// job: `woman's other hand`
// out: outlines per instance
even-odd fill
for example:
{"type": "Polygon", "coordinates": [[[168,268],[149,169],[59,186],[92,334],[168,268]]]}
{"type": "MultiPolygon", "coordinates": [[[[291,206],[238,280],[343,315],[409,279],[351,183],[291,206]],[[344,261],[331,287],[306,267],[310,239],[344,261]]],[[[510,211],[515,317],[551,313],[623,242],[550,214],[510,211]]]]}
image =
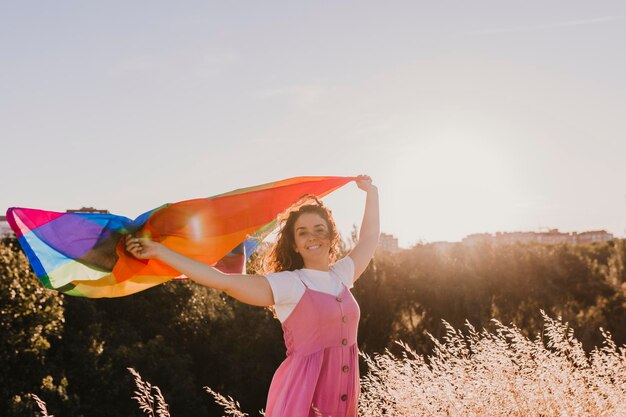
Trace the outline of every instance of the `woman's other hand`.
{"type": "Polygon", "coordinates": [[[135,257],[139,259],[149,259],[156,258],[162,245],[147,238],[138,238],[131,235],[127,235],[125,242],[126,250],[130,253],[135,257]]]}
{"type": "Polygon", "coordinates": [[[367,175],[360,175],[356,177],[356,183],[359,189],[366,191],[368,191],[372,188],[376,187],[373,185],[371,177],[367,175]]]}

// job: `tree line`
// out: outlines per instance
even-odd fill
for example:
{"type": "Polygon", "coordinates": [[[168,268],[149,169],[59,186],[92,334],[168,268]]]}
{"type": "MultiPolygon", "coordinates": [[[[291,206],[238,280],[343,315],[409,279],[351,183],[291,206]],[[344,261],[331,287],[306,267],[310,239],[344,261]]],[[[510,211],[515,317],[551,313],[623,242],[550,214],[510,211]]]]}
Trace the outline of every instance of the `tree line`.
{"type": "MultiPolygon", "coordinates": [[[[14,238],[0,242],[0,407],[6,416],[32,416],[36,407],[26,394],[35,393],[47,402],[49,410],[58,416],[140,416],[131,397],[135,386],[126,368],[131,366],[160,387],[168,399],[173,416],[221,415],[221,410],[202,389],[203,385],[238,399],[244,409],[252,414],[263,407],[272,376],[285,355],[281,326],[268,309],[244,305],[216,291],[188,282],[170,282],[128,297],[111,299],[91,299],[66,296],[44,288],[37,280],[14,238]]],[[[542,337],[543,323],[540,311],[567,321],[587,350],[603,342],[600,327],[611,333],[618,346],[626,343],[626,239],[584,246],[527,244],[470,246],[457,243],[444,248],[426,244],[394,253],[378,252],[352,291],[360,306],[359,349],[369,354],[400,350],[395,341],[402,340],[419,353],[429,354],[433,347],[428,333],[440,338],[446,332],[442,319],[459,329],[467,320],[477,328],[490,328],[492,318],[515,326],[528,337],[542,337]]],[[[259,262],[252,261],[248,272],[255,272],[259,262]]]]}

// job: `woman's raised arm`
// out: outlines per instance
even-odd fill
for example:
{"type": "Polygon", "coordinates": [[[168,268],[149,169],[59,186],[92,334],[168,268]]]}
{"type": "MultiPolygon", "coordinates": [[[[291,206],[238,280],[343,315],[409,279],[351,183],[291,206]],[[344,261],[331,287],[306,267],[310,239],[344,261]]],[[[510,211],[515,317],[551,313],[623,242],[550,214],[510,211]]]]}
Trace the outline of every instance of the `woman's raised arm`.
{"type": "Polygon", "coordinates": [[[364,271],[372,258],[378,244],[380,232],[378,188],[372,183],[372,179],[366,175],[359,175],[356,180],[356,185],[367,193],[364,213],[357,243],[349,254],[355,266],[355,271],[353,280],[356,281],[364,271]]]}
{"type": "Polygon", "coordinates": [[[157,259],[167,264],[201,285],[217,289],[242,302],[257,306],[270,306],[274,304],[274,300],[270,285],[266,277],[258,275],[226,274],[201,262],[194,260],[149,239],[130,237],[126,238],[126,249],[134,256],[139,259],[157,259]]]}

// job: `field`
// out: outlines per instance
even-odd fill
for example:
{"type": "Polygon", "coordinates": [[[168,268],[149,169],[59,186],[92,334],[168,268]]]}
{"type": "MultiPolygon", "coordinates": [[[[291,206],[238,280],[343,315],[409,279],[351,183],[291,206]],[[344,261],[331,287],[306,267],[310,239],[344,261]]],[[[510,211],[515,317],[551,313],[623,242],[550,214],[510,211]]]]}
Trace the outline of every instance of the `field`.
{"type": "MultiPolygon", "coordinates": [[[[470,323],[466,323],[466,333],[456,329],[446,323],[447,333],[441,342],[433,338],[436,347],[433,355],[424,358],[400,341],[404,353],[398,358],[388,351],[373,357],[363,354],[369,370],[363,378],[359,414],[363,417],[393,416],[400,417],[427,416],[626,416],[626,347],[617,347],[606,332],[604,346],[594,349],[588,356],[568,325],[542,314],[545,322],[545,333],[532,340],[525,337],[513,326],[508,327],[494,320],[495,332],[477,331],[470,323]]],[[[142,412],[153,417],[170,417],[169,407],[160,389],[141,378],[139,372],[128,368],[135,379],[136,389],[133,396],[142,412]]],[[[224,396],[208,387],[203,387],[224,410],[226,415],[234,417],[248,416],[233,398],[224,396]]],[[[45,404],[36,397],[43,417],[48,416],[45,404]]]]}

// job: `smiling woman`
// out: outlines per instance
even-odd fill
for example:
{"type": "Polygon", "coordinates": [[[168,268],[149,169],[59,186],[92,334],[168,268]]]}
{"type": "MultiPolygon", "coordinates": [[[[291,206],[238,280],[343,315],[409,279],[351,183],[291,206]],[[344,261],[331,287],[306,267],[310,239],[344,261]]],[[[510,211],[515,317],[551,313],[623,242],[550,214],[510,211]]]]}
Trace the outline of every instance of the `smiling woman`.
{"type": "Polygon", "coordinates": [[[357,331],[360,314],[358,305],[349,290],[367,267],[377,246],[380,232],[379,222],[378,191],[369,176],[362,175],[355,178],[358,188],[368,193],[358,242],[347,256],[335,263],[338,252],[339,235],[331,213],[316,196],[307,195],[278,219],[280,228],[276,242],[268,253],[265,265],[265,275],[225,274],[214,268],[185,256],[149,239],[128,238],[126,242],[126,249],[139,259],[156,259],[176,269],[197,283],[221,290],[242,302],[259,306],[273,306],[283,327],[287,356],[274,375],[268,394],[266,413],[267,417],[317,416],[356,417],[360,391],[358,365],[357,331]]]}

